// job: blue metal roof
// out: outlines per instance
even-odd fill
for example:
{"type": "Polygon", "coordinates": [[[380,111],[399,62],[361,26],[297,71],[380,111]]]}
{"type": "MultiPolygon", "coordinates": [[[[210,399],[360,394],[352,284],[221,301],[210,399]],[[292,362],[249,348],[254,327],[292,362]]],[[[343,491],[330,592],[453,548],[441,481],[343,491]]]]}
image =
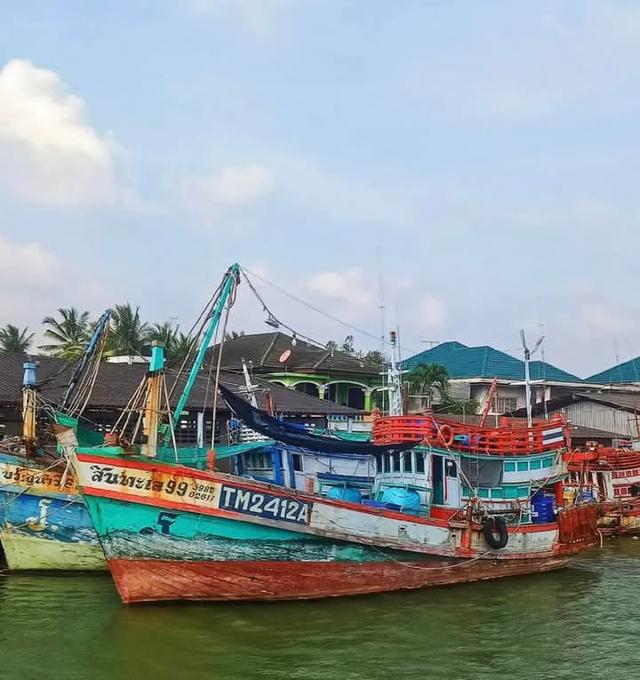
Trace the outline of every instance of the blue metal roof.
{"type": "Polygon", "coordinates": [[[612,367],[606,370],[588,377],[585,382],[602,384],[621,383],[635,383],[640,382],[640,356],[612,367]]]}
{"type": "MultiPolygon", "coordinates": [[[[411,369],[423,364],[437,363],[446,367],[451,378],[499,378],[511,380],[524,380],[524,361],[489,346],[470,347],[458,342],[453,341],[443,343],[407,359],[402,364],[403,369],[411,369]]],[[[530,364],[531,380],[547,380],[567,382],[582,382],[582,379],[545,362],[533,360],[530,364]]]]}

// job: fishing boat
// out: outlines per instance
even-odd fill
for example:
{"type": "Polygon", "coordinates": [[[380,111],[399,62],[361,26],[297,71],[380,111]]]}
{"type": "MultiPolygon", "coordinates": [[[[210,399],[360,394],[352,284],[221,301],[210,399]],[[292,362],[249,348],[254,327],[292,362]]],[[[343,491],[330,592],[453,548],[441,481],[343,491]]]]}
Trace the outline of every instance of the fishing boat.
{"type": "Polygon", "coordinates": [[[584,450],[570,450],[566,456],[571,475],[564,489],[567,502],[577,499],[598,502],[600,511],[598,525],[603,535],[640,535],[640,451],[628,448],[618,448],[606,447],[594,442],[588,442],[584,450]]]}
{"type": "MultiPolygon", "coordinates": [[[[163,347],[154,345],[149,372],[138,393],[141,410],[136,422],[143,423],[140,443],[125,430],[113,432],[102,447],[65,446],[121,598],[126,603],[166,600],[270,600],[305,599],[419,588],[549,571],[565,566],[570,556],[593,546],[597,539],[595,505],[561,508],[556,497],[557,483],[567,474],[562,459],[566,426],[559,421],[503,432],[486,428],[482,433],[440,424],[431,417],[409,420],[396,415],[376,421],[369,451],[375,462],[374,497],[360,502],[310,493],[215,471],[215,450],[210,451],[207,469],[197,470],[180,463],[181,453],[172,434],[177,417],[187,399],[224,308],[228,314],[239,282],[240,268],[236,264],[228,270],[207,314],[208,325],[176,409],[171,412],[165,384],[163,347]]],[[[364,445],[302,431],[258,409],[218,384],[226,401],[247,426],[284,444],[318,452],[347,450],[355,444],[361,452],[364,445]]]]}
{"type": "Polygon", "coordinates": [[[74,432],[75,440],[87,444],[96,444],[102,442],[102,436],[82,426],[78,421],[88,398],[100,360],[109,317],[107,311],[99,321],[84,356],[74,371],[63,399],[62,410],[56,416],[50,406],[40,404],[38,395],[37,364],[31,361],[24,362],[23,393],[23,431],[21,437],[13,441],[3,441],[0,445],[0,539],[8,569],[13,571],[60,570],[107,570],[104,555],[83,499],[79,494],[74,474],[67,461],[59,455],[54,446],[43,445],[38,430],[38,416],[44,410],[63,427],[74,432]]]}

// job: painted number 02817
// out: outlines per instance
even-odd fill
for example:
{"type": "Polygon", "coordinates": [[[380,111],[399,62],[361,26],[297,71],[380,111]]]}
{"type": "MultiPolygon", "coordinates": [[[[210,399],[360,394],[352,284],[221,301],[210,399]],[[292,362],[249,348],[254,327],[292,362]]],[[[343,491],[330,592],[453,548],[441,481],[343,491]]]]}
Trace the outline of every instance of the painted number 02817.
{"type": "Polygon", "coordinates": [[[311,504],[293,499],[222,485],[219,504],[220,509],[225,509],[266,518],[303,524],[307,523],[311,504]]]}

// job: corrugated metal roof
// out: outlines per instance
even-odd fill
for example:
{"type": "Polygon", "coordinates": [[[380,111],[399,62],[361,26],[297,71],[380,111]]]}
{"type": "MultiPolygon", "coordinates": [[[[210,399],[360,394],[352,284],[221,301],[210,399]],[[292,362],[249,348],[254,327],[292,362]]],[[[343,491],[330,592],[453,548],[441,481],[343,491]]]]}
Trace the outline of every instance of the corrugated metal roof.
{"type": "MultiPolygon", "coordinates": [[[[437,363],[446,367],[451,378],[498,378],[512,380],[524,380],[524,361],[488,346],[469,347],[458,342],[453,341],[443,343],[418,354],[404,361],[403,368],[410,369],[423,364],[437,363]]],[[[582,379],[545,362],[533,360],[530,364],[531,379],[570,382],[582,382],[582,379]]]]}
{"type": "Polygon", "coordinates": [[[606,384],[635,383],[640,383],[640,356],[612,367],[589,377],[585,380],[590,383],[606,384]]]}

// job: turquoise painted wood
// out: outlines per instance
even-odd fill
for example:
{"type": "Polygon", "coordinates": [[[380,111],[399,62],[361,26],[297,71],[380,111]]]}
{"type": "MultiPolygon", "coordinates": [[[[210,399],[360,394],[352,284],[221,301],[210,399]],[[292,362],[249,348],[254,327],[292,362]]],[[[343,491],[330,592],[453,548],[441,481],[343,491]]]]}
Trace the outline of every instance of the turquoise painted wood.
{"type": "Polygon", "coordinates": [[[371,547],[263,525],[175,510],[167,511],[145,505],[95,496],[87,496],[87,503],[95,528],[102,543],[107,559],[206,561],[234,560],[299,562],[320,561],[360,562],[380,561],[409,556],[402,551],[393,551],[391,556],[371,547]]]}

